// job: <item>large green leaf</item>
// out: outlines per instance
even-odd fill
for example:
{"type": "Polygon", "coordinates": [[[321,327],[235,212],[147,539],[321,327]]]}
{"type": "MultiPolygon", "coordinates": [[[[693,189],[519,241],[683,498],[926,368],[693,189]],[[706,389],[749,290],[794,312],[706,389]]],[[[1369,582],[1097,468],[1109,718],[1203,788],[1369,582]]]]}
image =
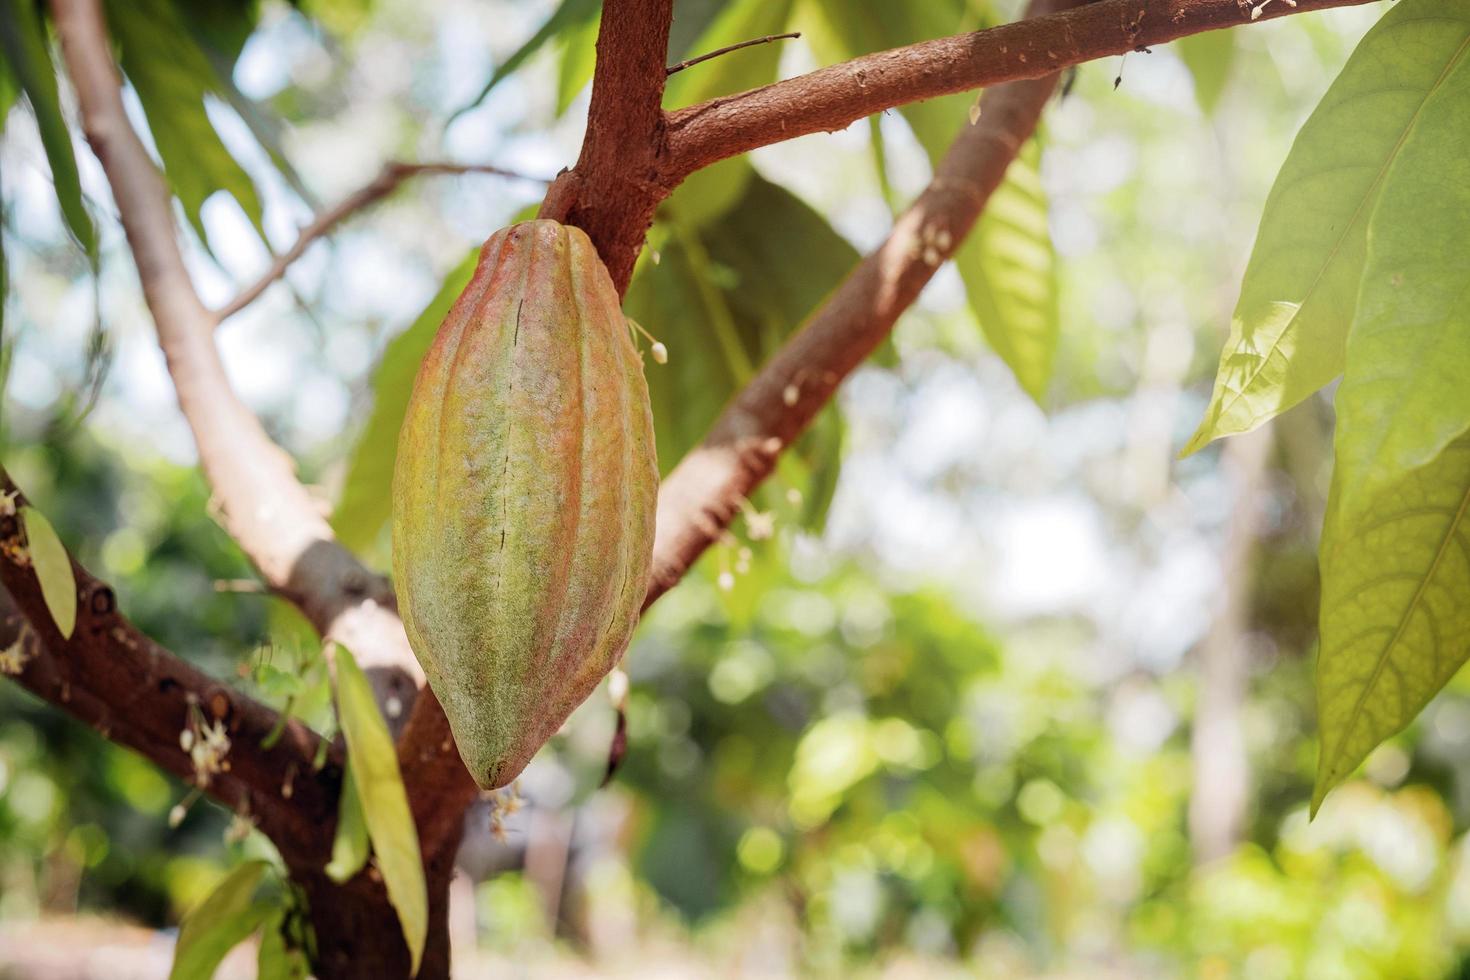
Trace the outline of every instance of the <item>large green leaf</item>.
{"type": "Polygon", "coordinates": [[[189,912],[182,920],[169,980],[210,980],[226,954],[259,927],[273,911],[269,907],[252,902],[255,889],[267,867],[264,861],[250,861],[237,866],[201,904],[189,912]]]}
{"type": "Polygon", "coordinates": [[[205,112],[205,96],[218,93],[219,86],[216,72],[170,0],[107,0],[108,21],[121,53],[121,66],[138,95],[171,187],[183,205],[186,214],[203,241],[205,234],[199,215],[204,201],[221,189],[232,195],[255,226],[261,229],[261,206],[253,183],[225,148],[205,112]]]}
{"type": "Polygon", "coordinates": [[[1213,115],[1225,88],[1236,53],[1236,33],[1228,30],[1216,30],[1184,37],[1177,40],[1175,50],[1193,77],[1196,100],[1206,115],[1213,115]]]}
{"type": "Polygon", "coordinates": [[[1463,3],[1458,20],[1443,13],[1435,22],[1436,55],[1442,46],[1457,45],[1455,59],[1423,105],[1418,122],[1389,171],[1369,225],[1368,250],[1356,316],[1347,343],[1346,371],[1337,393],[1336,479],[1341,482],[1341,507],[1350,514],[1408,471],[1425,464],[1470,427],[1470,293],[1470,146],[1470,3],[1463,3]]]}
{"type": "Polygon", "coordinates": [[[64,639],[70,639],[75,627],[77,608],[77,589],[70,557],[49,520],[34,507],[26,506],[19,510],[20,523],[25,532],[29,557],[44,600],[55,624],[64,639]]]}
{"type": "Polygon", "coordinates": [[[361,552],[372,545],[391,514],[391,488],[398,435],[419,366],[448,310],[472,276],[479,252],[477,248],[449,273],[440,289],[414,322],[387,345],[373,379],[374,403],[366,425],[353,452],[338,504],[331,519],[335,531],[345,547],[361,552]]]}
{"type": "Polygon", "coordinates": [[[1436,459],[1383,487],[1350,516],[1341,507],[1343,481],[1336,474],[1321,546],[1322,597],[1317,692],[1321,748],[1312,809],[1383,740],[1406,726],[1470,656],[1470,453],[1470,438],[1449,445],[1436,459]]]}
{"type": "Polygon", "coordinates": [[[51,171],[58,201],[67,226],[88,255],[96,255],[96,238],[91,218],[83,204],[79,177],[70,134],[62,113],[54,67],[51,60],[45,27],[32,0],[0,0],[0,49],[32,108],[51,171]]]}
{"type": "Polygon", "coordinates": [[[334,658],[339,721],[346,740],[349,758],[368,831],[390,902],[396,910],[411,957],[412,973],[417,974],[427,936],[428,919],[427,892],[418,835],[400,773],[394,743],[376,703],[371,686],[350,652],[339,644],[334,658]]]}
{"type": "Polygon", "coordinates": [[[1194,452],[1216,437],[1249,430],[1299,402],[1343,372],[1347,332],[1354,316],[1366,250],[1368,221],[1385,177],[1416,124],[1427,100],[1462,55],[1470,8],[1468,0],[1402,0],[1369,31],[1299,133],[1268,197],[1206,414],[1185,452],[1194,452]]]}
{"type": "Polygon", "coordinates": [[[977,225],[953,257],[970,302],[988,342],[1012,370],[1024,390],[1040,403],[1051,375],[1060,332],[1056,280],[1056,259],[1049,231],[1047,200],[1040,181],[1040,149],[1037,139],[1029,140],[1011,164],[1004,180],[991,197],[977,225]]]}

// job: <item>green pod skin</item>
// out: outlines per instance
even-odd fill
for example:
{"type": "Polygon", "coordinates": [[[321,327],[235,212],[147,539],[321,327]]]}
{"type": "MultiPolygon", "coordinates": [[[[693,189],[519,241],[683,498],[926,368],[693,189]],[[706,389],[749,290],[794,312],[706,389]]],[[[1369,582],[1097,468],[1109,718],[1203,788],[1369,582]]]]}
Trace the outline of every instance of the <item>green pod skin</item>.
{"type": "Polygon", "coordinates": [[[448,718],[464,762],[481,789],[508,785],[622,658],[637,622],[650,570],[658,480],[650,404],[643,368],[608,273],[584,231],[548,220],[532,220],[499,231],[484,244],[476,272],[440,327],[417,376],[399,438],[393,486],[393,566],[400,610],[410,643],[448,718]]]}

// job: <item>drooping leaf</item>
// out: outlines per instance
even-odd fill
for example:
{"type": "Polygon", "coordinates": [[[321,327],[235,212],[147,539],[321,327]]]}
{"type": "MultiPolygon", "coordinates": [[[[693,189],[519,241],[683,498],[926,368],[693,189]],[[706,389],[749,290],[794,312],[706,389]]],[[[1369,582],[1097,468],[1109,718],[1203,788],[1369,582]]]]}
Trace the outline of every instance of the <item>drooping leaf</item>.
{"type": "Polygon", "coordinates": [[[252,181],[225,148],[206,113],[205,98],[218,92],[217,74],[170,0],[108,0],[106,5],[110,29],[119,46],[121,67],[137,93],[170,184],[202,241],[206,238],[199,214],[204,201],[221,189],[232,195],[258,230],[261,226],[261,206],[252,181]]]}
{"type": "Polygon", "coordinates": [[[1196,100],[1205,115],[1213,115],[1224,91],[1236,53],[1236,36],[1234,31],[1218,30],[1183,37],[1176,41],[1176,51],[1192,75],[1196,100]]]}
{"type": "Polygon", "coordinates": [[[339,502],[332,517],[333,528],[345,546],[360,552],[371,546],[391,514],[391,486],[399,430],[420,364],[448,310],[472,276],[478,256],[477,248],[449,273],[439,291],[410,326],[387,345],[373,379],[374,403],[367,423],[353,452],[339,502]]]}
{"type": "Polygon", "coordinates": [[[427,892],[418,837],[398,764],[394,743],[373,696],[371,686],[350,652],[339,645],[336,650],[335,669],[338,713],[368,833],[389,898],[397,914],[410,954],[413,975],[417,973],[426,940],[428,923],[427,892]]]}
{"type": "Polygon", "coordinates": [[[1458,22],[1442,13],[1434,23],[1439,44],[1458,43],[1457,55],[1422,106],[1418,121],[1388,173],[1369,224],[1368,249],[1356,315],[1348,338],[1345,377],[1337,392],[1336,478],[1341,481],[1342,508],[1350,514],[1408,471],[1426,464],[1470,426],[1470,299],[1465,282],[1470,269],[1470,158],[1465,139],[1470,130],[1470,3],[1464,3],[1458,22]]]}
{"type": "Polygon", "coordinates": [[[1037,139],[1030,140],[1012,162],[1004,180],[991,197],[979,221],[953,258],[965,285],[967,296],[989,344],[1011,369],[1025,391],[1040,403],[1050,379],[1060,331],[1056,279],[1056,259],[1048,225],[1048,206],[1040,178],[1040,151],[1037,139]]]}
{"type": "Polygon", "coordinates": [[[226,954],[258,928],[273,910],[252,901],[255,890],[267,866],[263,861],[250,861],[236,867],[201,904],[189,912],[182,920],[169,980],[210,980],[226,954]]]}
{"type": "Polygon", "coordinates": [[[338,821],[330,862],[325,867],[326,874],[335,882],[344,883],[356,875],[367,862],[369,851],[368,831],[361,799],[356,787],[350,760],[345,771],[340,795],[338,821]]]}
{"type": "Polygon", "coordinates": [[[1205,417],[1184,452],[1192,453],[1219,436],[1246,431],[1300,402],[1343,372],[1345,339],[1354,316],[1367,244],[1367,226],[1386,174],[1402,149],[1425,104],[1449,69],[1461,58],[1470,12],[1468,0],[1401,0],[1365,36],[1298,135],[1268,197],[1205,417]]]}
{"type": "Polygon", "coordinates": [[[1322,599],[1316,685],[1321,746],[1312,809],[1384,739],[1404,728],[1470,657],[1470,455],[1470,439],[1462,438],[1444,449],[1437,458],[1376,491],[1351,515],[1340,506],[1344,486],[1336,473],[1321,544],[1322,599]]]}
{"type": "Polygon", "coordinates": [[[592,36],[595,40],[595,26],[600,8],[600,0],[562,0],[562,2],[537,32],[499,65],[477,95],[450,115],[449,122],[479,106],[500,82],[513,73],[548,42],[562,35],[582,37],[588,24],[594,25],[592,36]]]}
{"type": "Polygon", "coordinates": [[[55,71],[50,54],[46,31],[34,3],[29,0],[0,0],[0,52],[23,90],[35,116],[62,214],[73,236],[89,256],[95,256],[97,247],[94,226],[82,200],[79,174],[66,121],[62,114],[55,71]]]}
{"type": "Polygon", "coordinates": [[[306,980],[310,971],[310,965],[304,951],[289,944],[284,930],[286,918],[284,910],[278,910],[264,923],[257,959],[257,980],[306,980]]]}
{"type": "Polygon", "coordinates": [[[31,565],[39,583],[43,598],[60,633],[66,639],[70,639],[75,627],[77,608],[77,588],[69,555],[49,520],[34,507],[26,506],[19,510],[20,522],[25,532],[31,565]]]}

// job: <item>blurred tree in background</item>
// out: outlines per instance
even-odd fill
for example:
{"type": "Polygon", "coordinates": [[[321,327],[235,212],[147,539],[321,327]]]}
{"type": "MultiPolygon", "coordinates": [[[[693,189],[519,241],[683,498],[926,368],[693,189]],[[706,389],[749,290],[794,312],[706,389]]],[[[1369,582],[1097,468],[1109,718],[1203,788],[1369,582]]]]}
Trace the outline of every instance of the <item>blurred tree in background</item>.
{"type": "MultiPolygon", "coordinates": [[[[1332,470],[1333,402],[1320,393],[1256,432],[1178,460],[1202,414],[1267,197],[1298,132],[1383,9],[1374,4],[1289,16],[1080,64],[1064,80],[968,239],[937,247],[933,280],[678,586],[649,610],[625,661],[627,696],[603,685],[511,789],[475,802],[467,816],[447,913],[457,975],[699,975],[1443,977],[1467,972],[1470,898],[1470,696],[1459,678],[1308,820],[1317,765],[1318,554],[1332,470]],[[618,731],[627,754],[603,786],[618,731]]],[[[151,0],[104,5],[131,118],[166,173],[189,273],[206,306],[230,311],[215,333],[231,385],[290,456],[340,541],[376,570],[388,568],[388,489],[399,422],[418,361],[490,231],[531,214],[584,137],[600,3],[455,0],[428,9],[398,0],[194,4],[151,0]],[[259,280],[315,213],[370,188],[274,280],[259,280]]],[[[105,172],[83,141],[71,86],[44,95],[59,50],[53,16],[26,0],[0,0],[0,211],[3,215],[3,465],[139,630],[191,663],[335,740],[332,686],[316,632],[230,536],[177,403],[105,172]]],[[[978,122],[976,95],[960,92],[713,163],[661,200],[626,293],[625,310],[669,348],[669,364],[648,367],[661,467],[667,475],[930,182],[956,131],[978,122]]],[[[178,922],[245,861],[265,860],[263,936],[227,957],[219,976],[302,975],[271,937],[308,952],[285,859],[245,810],[230,810],[15,684],[0,684],[0,976],[166,976],[178,922]]],[[[676,0],[668,63],[766,35],[799,32],[672,73],[663,105],[686,107],[861,55],[1018,19],[1015,4],[966,0],[906,5],[852,0],[676,0]]],[[[386,695],[383,712],[396,732],[406,708],[386,695]]]]}

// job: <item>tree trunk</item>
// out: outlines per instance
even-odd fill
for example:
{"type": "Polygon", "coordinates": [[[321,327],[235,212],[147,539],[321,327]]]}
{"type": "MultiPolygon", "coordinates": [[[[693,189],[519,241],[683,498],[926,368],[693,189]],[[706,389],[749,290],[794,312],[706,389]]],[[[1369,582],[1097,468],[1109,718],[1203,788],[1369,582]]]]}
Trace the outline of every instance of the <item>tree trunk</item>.
{"type": "MultiPolygon", "coordinates": [[[[313,974],[321,980],[357,980],[368,977],[396,980],[411,977],[409,954],[396,913],[389,900],[383,883],[372,862],[358,875],[340,886],[318,869],[294,869],[293,877],[306,893],[316,946],[313,974]]],[[[460,835],[425,860],[429,918],[425,949],[417,978],[421,980],[447,980],[450,976],[450,947],[448,923],[449,886],[460,835]]]]}

